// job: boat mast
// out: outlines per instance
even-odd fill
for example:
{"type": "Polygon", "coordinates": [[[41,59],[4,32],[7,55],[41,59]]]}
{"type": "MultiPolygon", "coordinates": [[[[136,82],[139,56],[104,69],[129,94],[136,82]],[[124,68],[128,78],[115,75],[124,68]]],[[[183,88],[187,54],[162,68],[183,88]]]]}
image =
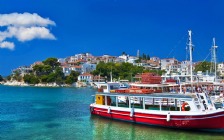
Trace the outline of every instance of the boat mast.
{"type": "Polygon", "coordinates": [[[193,72],[192,61],[192,50],[193,50],[192,37],[191,39],[192,35],[191,37],[192,31],[190,30],[188,31],[189,35],[189,42],[188,46],[189,44],[190,58],[190,67],[191,81],[191,88],[192,86],[193,81],[193,77],[192,70],[193,72]]]}
{"type": "Polygon", "coordinates": [[[112,68],[111,66],[110,79],[111,77],[111,82],[113,82],[112,73],[112,68]]]}
{"type": "Polygon", "coordinates": [[[215,45],[215,38],[213,38],[213,47],[212,45],[213,55],[214,64],[215,76],[215,83],[216,81],[217,74],[216,76],[217,73],[215,72],[217,71],[216,68],[217,59],[216,54],[216,49],[219,47],[215,45]]]}

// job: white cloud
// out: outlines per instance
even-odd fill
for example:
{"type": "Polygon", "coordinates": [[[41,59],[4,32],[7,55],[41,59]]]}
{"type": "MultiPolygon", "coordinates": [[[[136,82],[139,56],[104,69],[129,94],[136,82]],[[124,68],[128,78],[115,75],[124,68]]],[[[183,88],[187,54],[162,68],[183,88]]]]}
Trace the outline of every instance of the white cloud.
{"type": "Polygon", "coordinates": [[[43,18],[38,15],[39,14],[33,13],[34,14],[26,13],[21,14],[19,13],[13,13],[9,14],[0,14],[0,26],[40,26],[55,25],[55,22],[50,20],[47,18],[43,18]]]}
{"type": "Polygon", "coordinates": [[[40,39],[55,39],[54,35],[50,33],[50,32],[47,28],[43,27],[31,27],[27,28],[21,27],[9,27],[9,35],[16,37],[18,40],[23,42],[25,41],[29,41],[37,38],[40,39]]]}
{"type": "Polygon", "coordinates": [[[23,42],[28,41],[30,41],[34,39],[49,39],[53,40],[57,39],[55,37],[50,31],[47,27],[52,25],[54,26],[56,25],[55,22],[47,18],[43,18],[37,14],[36,13],[32,14],[28,13],[21,13],[23,14],[17,13],[13,13],[9,14],[0,14],[0,27],[6,27],[4,31],[0,31],[0,48],[7,48],[13,50],[15,46],[14,43],[6,41],[10,38],[15,38],[19,41],[23,42]]]}
{"type": "Polygon", "coordinates": [[[4,48],[12,50],[14,50],[15,45],[13,44],[15,43],[4,41],[2,42],[0,42],[0,48],[4,48]]]}

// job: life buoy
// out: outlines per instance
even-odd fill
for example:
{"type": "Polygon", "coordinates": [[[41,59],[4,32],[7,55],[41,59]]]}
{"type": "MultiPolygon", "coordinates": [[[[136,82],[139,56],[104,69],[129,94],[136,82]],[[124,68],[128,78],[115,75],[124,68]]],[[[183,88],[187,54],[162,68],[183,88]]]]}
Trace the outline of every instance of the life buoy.
{"type": "Polygon", "coordinates": [[[187,104],[188,103],[184,102],[181,107],[181,110],[184,111],[185,111],[185,107],[187,104]]]}
{"type": "Polygon", "coordinates": [[[134,108],[131,108],[130,115],[130,117],[133,117],[134,113],[134,108]]]}

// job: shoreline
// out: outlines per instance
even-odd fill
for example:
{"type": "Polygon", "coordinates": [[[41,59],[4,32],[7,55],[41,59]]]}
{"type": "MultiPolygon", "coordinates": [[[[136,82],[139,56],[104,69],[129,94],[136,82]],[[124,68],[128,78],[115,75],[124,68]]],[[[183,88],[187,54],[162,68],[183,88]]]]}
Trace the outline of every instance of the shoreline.
{"type": "Polygon", "coordinates": [[[45,83],[32,84],[28,84],[23,82],[13,81],[9,81],[5,82],[1,82],[0,84],[2,85],[9,86],[14,86],[29,87],[73,87],[72,85],[62,84],[64,85],[59,85],[55,83],[49,83],[43,84],[45,83]]]}
{"type": "Polygon", "coordinates": [[[7,81],[5,82],[0,82],[0,85],[10,86],[14,86],[29,87],[87,87],[87,85],[82,82],[76,82],[76,83],[71,85],[67,84],[57,85],[59,84],[53,83],[45,83],[47,84],[43,83],[33,84],[28,84],[23,82],[13,81],[7,81]]]}

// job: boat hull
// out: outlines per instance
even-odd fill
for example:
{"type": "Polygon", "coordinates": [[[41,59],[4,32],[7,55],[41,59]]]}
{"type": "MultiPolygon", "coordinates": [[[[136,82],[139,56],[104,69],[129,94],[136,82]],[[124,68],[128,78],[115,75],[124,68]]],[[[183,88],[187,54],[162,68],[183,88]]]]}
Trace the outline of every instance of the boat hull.
{"type": "Polygon", "coordinates": [[[166,113],[161,114],[157,113],[152,113],[148,112],[146,113],[134,111],[130,108],[129,107],[129,111],[125,110],[111,109],[98,107],[91,105],[90,104],[90,108],[91,114],[92,114],[104,117],[126,121],[150,125],[154,125],[159,126],[172,128],[187,129],[195,129],[217,131],[224,131],[224,113],[223,109],[222,111],[206,114],[206,113],[199,114],[189,115],[183,111],[182,114],[177,115],[171,111],[166,113]]]}

